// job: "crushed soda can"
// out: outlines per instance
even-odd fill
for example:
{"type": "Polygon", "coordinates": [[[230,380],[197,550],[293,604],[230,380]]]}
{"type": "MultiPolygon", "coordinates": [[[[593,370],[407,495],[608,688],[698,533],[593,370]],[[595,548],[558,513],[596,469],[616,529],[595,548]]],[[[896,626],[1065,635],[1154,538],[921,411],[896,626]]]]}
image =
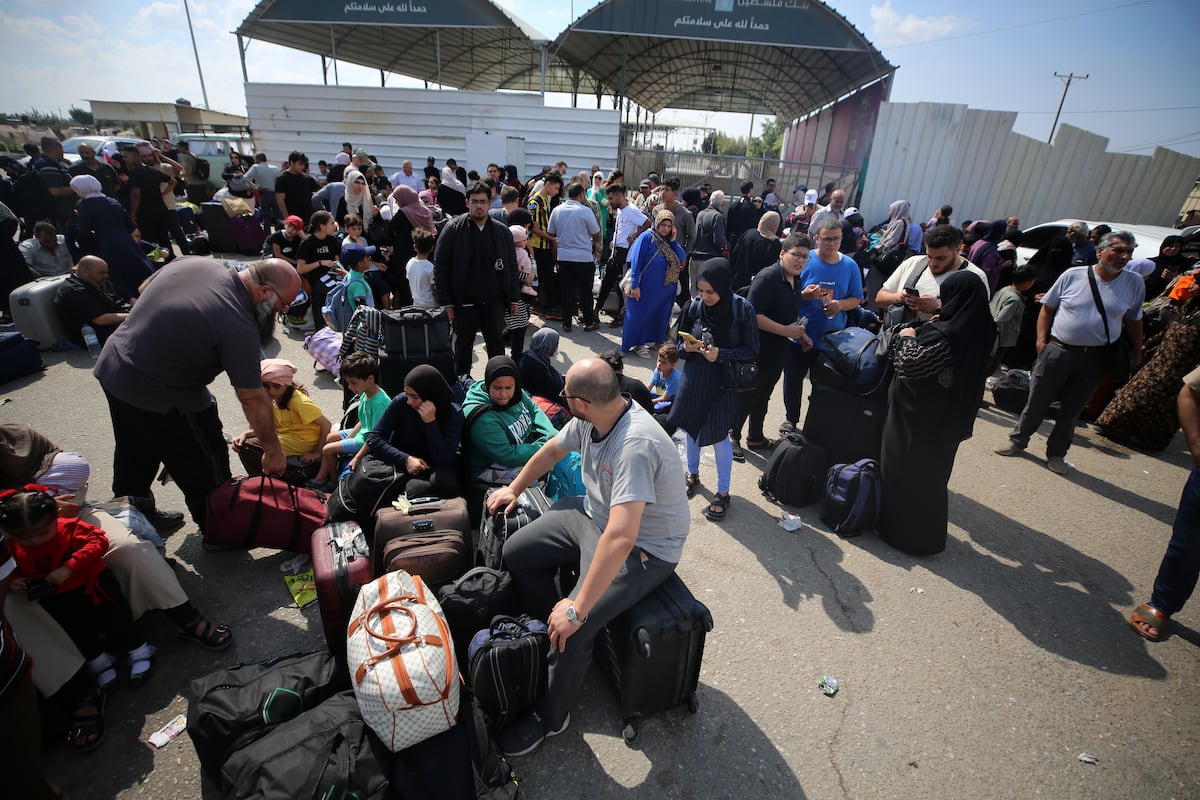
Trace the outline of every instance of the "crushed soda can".
{"type": "Polygon", "coordinates": [[[839,689],[839,685],[837,679],[831,676],[822,676],[818,682],[818,686],[826,696],[832,697],[836,695],[839,689]]]}
{"type": "Polygon", "coordinates": [[[187,725],[186,716],[183,714],[179,714],[164,726],[149,737],[149,742],[157,748],[164,747],[186,729],[187,725]]]}

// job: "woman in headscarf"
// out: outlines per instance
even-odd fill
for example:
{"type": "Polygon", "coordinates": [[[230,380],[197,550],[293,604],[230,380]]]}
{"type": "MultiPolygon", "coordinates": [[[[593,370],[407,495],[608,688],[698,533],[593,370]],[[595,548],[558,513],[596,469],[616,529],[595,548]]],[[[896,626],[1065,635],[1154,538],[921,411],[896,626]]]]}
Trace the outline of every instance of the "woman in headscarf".
{"type": "Polygon", "coordinates": [[[420,200],[417,192],[407,185],[399,185],[392,191],[388,201],[392,213],[389,223],[392,242],[392,249],[388,260],[389,268],[386,273],[386,280],[393,293],[393,308],[400,308],[412,304],[412,293],[406,275],[406,268],[409,261],[416,256],[412,235],[415,230],[422,230],[436,236],[437,232],[432,213],[420,200]]]}
{"type": "Polygon", "coordinates": [[[889,207],[889,222],[881,235],[874,251],[876,268],[884,279],[888,278],[896,268],[911,254],[910,242],[911,208],[907,200],[896,200],[889,207]]]}
{"type": "Polygon", "coordinates": [[[896,373],[891,388],[880,463],[883,501],[878,527],[881,538],[895,548],[914,555],[933,555],[945,549],[948,521],[948,484],[960,443],[971,436],[996,340],[996,327],[991,315],[986,291],[980,281],[965,270],[951,275],[941,285],[941,310],[931,321],[918,327],[906,326],[896,340],[894,359],[896,373]]]}
{"type": "Polygon", "coordinates": [[[969,249],[968,260],[987,273],[991,295],[998,290],[1004,266],[1004,260],[999,253],[997,245],[1003,240],[1007,227],[1006,220],[1001,219],[990,222],[977,222],[973,229],[981,236],[969,249]]]}
{"type": "Polygon", "coordinates": [[[564,389],[565,381],[552,362],[558,351],[560,338],[557,331],[548,327],[543,327],[532,335],[529,347],[522,356],[520,362],[520,383],[530,395],[547,399],[555,403],[561,402],[559,396],[564,389]]]}
{"type": "Polygon", "coordinates": [[[229,160],[222,174],[222,178],[226,183],[229,193],[235,196],[247,199],[253,197],[253,190],[249,183],[244,177],[247,167],[242,163],[241,156],[237,151],[230,151],[229,160]]]}
{"type": "Polygon", "coordinates": [[[1193,263],[1181,254],[1183,238],[1177,235],[1170,235],[1163,238],[1158,256],[1150,259],[1156,267],[1145,277],[1146,291],[1145,297],[1147,302],[1153,300],[1163,293],[1169,283],[1181,273],[1192,267],[1193,263]]]}
{"type": "Polygon", "coordinates": [[[406,475],[402,491],[411,497],[427,496],[454,497],[458,492],[458,483],[455,471],[455,457],[460,441],[464,420],[461,408],[453,402],[452,390],[440,372],[430,365],[420,365],[411,370],[405,378],[402,393],[393,398],[367,439],[367,447],[370,455],[386,463],[404,468],[406,475]]]}
{"type": "Polygon", "coordinates": [[[509,164],[504,167],[505,172],[504,183],[517,189],[520,191],[522,187],[517,168],[515,165],[509,164]]]}
{"type": "Polygon", "coordinates": [[[467,212],[466,199],[466,187],[459,178],[454,167],[448,164],[442,170],[440,183],[436,190],[436,197],[437,203],[448,216],[455,216],[467,212]]]}
{"type": "Polygon", "coordinates": [[[678,291],[679,276],[687,254],[679,243],[675,241],[675,217],[671,210],[662,210],[653,217],[654,225],[639,236],[629,252],[630,274],[630,290],[627,297],[626,313],[622,335],[622,351],[626,352],[635,349],[639,356],[648,357],[659,348],[668,327],[673,304],[678,291]],[[653,351],[646,344],[653,343],[653,351]]]}
{"type": "Polygon", "coordinates": [[[140,284],[153,273],[152,265],[132,235],[137,226],[122,205],[116,200],[103,194],[99,181],[89,174],[72,178],[70,185],[81,199],[77,216],[79,243],[83,253],[100,256],[109,266],[110,280],[120,296],[126,299],[137,298],[140,284]]]}
{"type": "Polygon", "coordinates": [[[713,444],[717,471],[717,489],[704,513],[709,520],[723,520],[730,502],[730,479],[733,457],[729,432],[737,423],[743,395],[729,388],[723,378],[729,362],[756,360],[759,347],[757,317],[750,303],[733,291],[729,262],[724,257],[707,260],[697,282],[699,294],[684,310],[679,322],[680,340],[677,346],[683,365],[678,391],[666,422],[686,431],[688,497],[694,494],[700,482],[699,471],[700,448],[713,444]]]}
{"type": "Polygon", "coordinates": [[[509,468],[522,466],[548,441],[558,432],[540,408],[522,388],[517,363],[509,356],[495,356],[487,362],[482,381],[477,382],[468,390],[463,406],[463,414],[471,420],[461,456],[468,460],[469,473],[473,479],[491,467],[509,468]],[[484,409],[473,416],[477,409],[484,409]]]}
{"type": "Polygon", "coordinates": [[[777,234],[780,223],[780,215],[774,211],[767,211],[759,220],[756,230],[747,231],[736,243],[730,259],[733,277],[732,282],[735,290],[747,286],[760,270],[777,262],[781,251],[781,243],[777,234]]]}
{"type": "Polygon", "coordinates": [[[374,205],[368,179],[363,173],[354,168],[348,168],[345,173],[345,192],[343,197],[339,200],[335,216],[339,226],[344,226],[344,220],[347,214],[357,214],[362,220],[364,232],[369,231],[373,220],[378,213],[378,208],[374,205]]]}

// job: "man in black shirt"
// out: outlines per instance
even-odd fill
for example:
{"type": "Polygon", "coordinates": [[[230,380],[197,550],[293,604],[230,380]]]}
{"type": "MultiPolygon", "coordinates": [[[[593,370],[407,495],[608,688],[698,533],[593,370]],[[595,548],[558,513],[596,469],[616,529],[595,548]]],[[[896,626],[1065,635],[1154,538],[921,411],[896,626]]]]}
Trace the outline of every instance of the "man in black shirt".
{"type": "Polygon", "coordinates": [[[454,218],[445,227],[438,239],[434,257],[436,300],[445,308],[456,332],[455,354],[457,374],[470,374],[473,347],[477,333],[482,329],[489,358],[504,354],[505,344],[504,306],[509,305],[512,315],[517,313],[516,302],[519,290],[519,280],[512,236],[506,225],[489,218],[490,192],[485,184],[476,181],[468,189],[468,213],[454,218]]]}
{"type": "Polygon", "coordinates": [[[431,177],[440,177],[440,172],[435,165],[435,158],[431,156],[427,158],[427,164],[424,170],[424,174],[427,179],[431,177]]]}
{"type": "Polygon", "coordinates": [[[149,145],[125,145],[122,150],[129,179],[130,195],[130,212],[141,231],[143,239],[158,244],[169,243],[167,209],[162,197],[163,184],[168,184],[167,188],[173,189],[175,181],[159,170],[143,164],[141,148],[149,145]]]}
{"type": "Polygon", "coordinates": [[[91,175],[98,180],[105,195],[116,198],[119,185],[117,174],[111,166],[97,159],[95,149],[90,145],[82,144],[76,149],[81,160],[68,169],[70,176],[91,175]]]}
{"type": "Polygon", "coordinates": [[[56,310],[67,331],[72,342],[80,346],[86,346],[80,330],[87,323],[93,327],[102,345],[107,339],[126,318],[131,308],[130,304],[119,296],[109,280],[108,264],[97,256],[88,255],[81,258],[75,270],[75,274],[67,277],[59,287],[54,300],[56,310]]]}
{"type": "Polygon", "coordinates": [[[756,207],[753,201],[754,182],[745,180],[740,187],[742,196],[731,202],[726,213],[726,232],[731,252],[742,235],[748,231],[756,228],[763,213],[761,207],[756,207]]]}
{"type": "Polygon", "coordinates": [[[63,163],[63,149],[61,143],[56,138],[47,136],[41,139],[42,155],[31,159],[29,169],[36,174],[52,198],[52,212],[51,217],[59,234],[66,234],[66,224],[74,214],[77,199],[69,184],[71,177],[63,163]]]}
{"type": "Polygon", "coordinates": [[[619,349],[611,349],[600,353],[598,357],[610,365],[616,375],[621,394],[628,396],[650,414],[654,414],[654,400],[647,386],[638,380],[623,375],[623,357],[619,349]]]}
{"type": "Polygon", "coordinates": [[[286,171],[281,171],[275,182],[276,201],[283,218],[293,215],[300,217],[307,225],[313,212],[312,196],[319,188],[315,179],[307,174],[308,164],[307,156],[302,152],[293,150],[290,154],[286,171]]]}

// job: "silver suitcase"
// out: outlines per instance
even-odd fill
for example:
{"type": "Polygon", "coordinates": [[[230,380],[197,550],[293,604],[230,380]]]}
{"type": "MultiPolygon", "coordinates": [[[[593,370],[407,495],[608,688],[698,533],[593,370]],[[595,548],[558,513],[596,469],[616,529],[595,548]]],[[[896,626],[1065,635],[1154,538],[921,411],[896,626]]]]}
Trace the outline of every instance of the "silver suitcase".
{"type": "Polygon", "coordinates": [[[15,289],[10,296],[11,313],[16,327],[25,338],[36,342],[38,349],[44,351],[56,349],[60,342],[68,341],[70,337],[58,315],[53,301],[59,287],[68,275],[38,278],[15,289]]]}

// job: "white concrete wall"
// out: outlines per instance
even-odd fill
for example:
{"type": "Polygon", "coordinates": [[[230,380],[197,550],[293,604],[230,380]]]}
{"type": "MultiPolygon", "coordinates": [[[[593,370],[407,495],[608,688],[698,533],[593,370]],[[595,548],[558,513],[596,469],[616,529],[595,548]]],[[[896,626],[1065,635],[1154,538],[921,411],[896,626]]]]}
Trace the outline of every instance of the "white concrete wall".
{"type": "Polygon", "coordinates": [[[1151,157],[1107,152],[1108,139],[1069,125],[1060,125],[1053,145],[1012,132],[1015,112],[978,110],[962,105],[927,103],[885,103],[881,105],[861,207],[868,226],[887,218],[888,205],[897,198],[910,201],[915,219],[925,222],[942,203],[952,204],[957,220],[1001,218],[1015,213],[1025,226],[1067,217],[1141,224],[1172,225],[1200,170],[1200,160],[1159,147],[1151,157]]]}
{"type": "Polygon", "coordinates": [[[597,164],[606,171],[616,166],[619,130],[619,111],[545,106],[538,94],[286,84],[246,83],[245,88],[248,115],[256,146],[276,164],[294,149],[307,153],[314,173],[318,159],[332,162],[345,140],[366,148],[391,175],[405,159],[411,160],[418,175],[428,156],[434,156],[440,169],[451,156],[463,167],[485,173],[486,164],[467,164],[467,134],[484,134],[525,138],[526,165],[517,165],[523,179],[545,166],[564,159],[573,174],[597,164]]]}

